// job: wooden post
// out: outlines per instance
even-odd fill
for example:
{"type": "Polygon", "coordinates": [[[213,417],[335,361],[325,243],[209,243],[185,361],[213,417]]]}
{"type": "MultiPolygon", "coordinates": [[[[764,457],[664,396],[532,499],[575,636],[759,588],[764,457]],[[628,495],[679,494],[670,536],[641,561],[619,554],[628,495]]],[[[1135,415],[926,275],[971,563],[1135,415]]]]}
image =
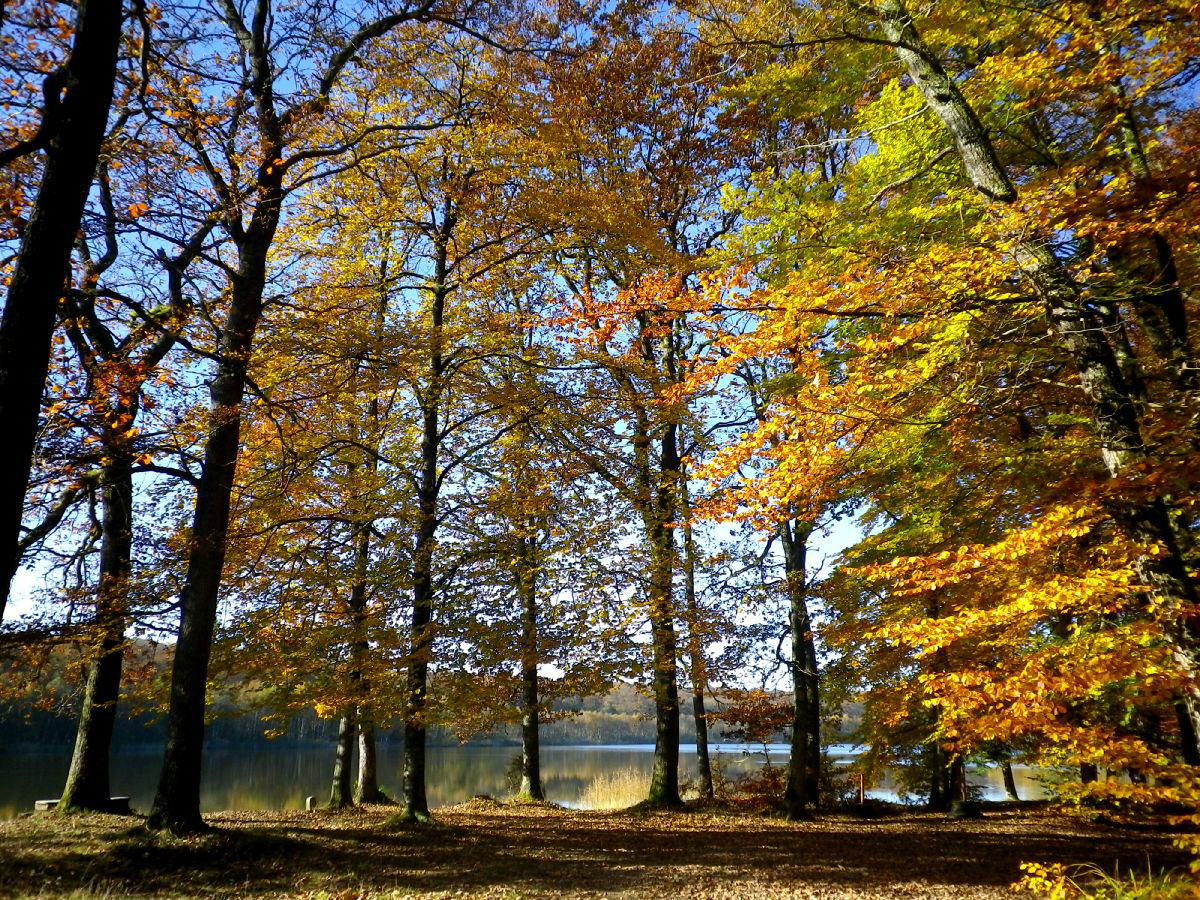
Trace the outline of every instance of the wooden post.
{"type": "Polygon", "coordinates": [[[863,773],[858,773],[858,801],[859,805],[863,805],[865,802],[865,781],[863,773]]]}

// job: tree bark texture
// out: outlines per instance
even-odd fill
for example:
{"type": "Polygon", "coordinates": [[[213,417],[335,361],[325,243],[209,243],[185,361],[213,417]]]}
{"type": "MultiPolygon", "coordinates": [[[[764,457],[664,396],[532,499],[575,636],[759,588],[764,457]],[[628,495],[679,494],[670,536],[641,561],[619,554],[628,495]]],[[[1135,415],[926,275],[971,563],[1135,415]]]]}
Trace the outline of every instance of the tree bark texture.
{"type": "Polygon", "coordinates": [[[711,764],[709,755],[706,705],[707,669],[700,629],[700,612],[696,592],[696,558],[686,471],[681,463],[679,492],[680,510],[684,519],[682,529],[685,606],[688,617],[688,653],[693,696],[693,714],[695,727],[698,777],[700,798],[713,800],[714,792],[711,764]]]}
{"type": "MultiPolygon", "coordinates": [[[[656,738],[653,765],[647,802],[653,805],[674,806],[680,803],[678,770],[679,748],[679,709],[677,675],[677,651],[673,589],[676,558],[674,539],[667,526],[675,518],[676,508],[675,499],[679,462],[676,440],[676,425],[666,425],[662,441],[659,481],[646,523],[650,546],[650,564],[649,609],[653,657],[653,689],[656,711],[656,738]]],[[[649,475],[648,433],[645,435],[645,450],[639,453],[645,460],[644,471],[649,475]]]]}
{"type": "Polygon", "coordinates": [[[360,803],[379,803],[390,802],[379,787],[378,779],[377,743],[374,723],[366,717],[366,711],[359,709],[358,755],[359,765],[356,793],[356,800],[360,803]]]}
{"type": "Polygon", "coordinates": [[[278,224],[282,197],[279,175],[263,191],[250,225],[239,243],[239,267],[232,277],[231,300],[224,325],[216,374],[210,386],[211,403],[189,548],[189,560],[180,603],[180,623],[172,671],[167,739],[163,767],[147,825],[180,833],[199,831],[205,827],[198,807],[208,672],[226,544],[233,486],[240,443],[241,407],[246,381],[246,366],[262,311],[267,255],[278,224]]]}
{"type": "Polygon", "coordinates": [[[2,621],[11,582],[21,559],[18,546],[26,490],[31,469],[42,397],[45,387],[58,304],[67,283],[71,257],[102,146],[115,83],[122,18],[122,0],[81,0],[78,6],[72,50],[62,72],[48,77],[58,81],[47,85],[51,97],[44,112],[41,133],[45,157],[42,179],[22,236],[0,324],[0,419],[4,424],[10,462],[0,485],[0,617],[2,621]]]}
{"type": "Polygon", "coordinates": [[[110,751],[119,698],[128,607],[128,583],[132,545],[133,461],[127,452],[111,451],[102,475],[102,538],[95,624],[98,639],[89,666],[72,759],[58,809],[106,811],[110,808],[110,751]]]}
{"type": "Polygon", "coordinates": [[[798,819],[806,816],[806,803],[815,806],[819,804],[820,719],[819,678],[816,663],[815,644],[807,601],[807,575],[806,570],[808,529],[794,522],[785,524],[780,532],[784,549],[785,571],[789,603],[789,629],[791,641],[791,667],[794,707],[787,783],[784,800],[789,818],[798,819]]]}
{"type": "Polygon", "coordinates": [[[536,535],[531,534],[520,537],[521,551],[517,574],[519,598],[521,605],[521,707],[522,719],[521,726],[522,742],[520,796],[537,801],[545,800],[540,771],[540,722],[538,668],[538,614],[536,590],[537,578],[537,556],[536,535]]]}
{"type": "Polygon", "coordinates": [[[440,405],[445,371],[442,341],[447,289],[449,244],[455,225],[455,215],[452,207],[448,202],[436,242],[435,269],[431,292],[431,327],[426,395],[422,411],[422,468],[418,490],[418,529],[414,550],[413,602],[406,687],[404,766],[404,818],[425,821],[429,816],[426,788],[426,712],[429,664],[433,648],[433,558],[438,521],[437,510],[440,485],[438,466],[441,439],[439,428],[440,405]]]}
{"type": "Polygon", "coordinates": [[[355,744],[355,716],[352,708],[343,713],[339,721],[338,737],[336,742],[331,791],[329,803],[330,808],[345,808],[353,805],[354,801],[352,791],[352,767],[355,744]]]}

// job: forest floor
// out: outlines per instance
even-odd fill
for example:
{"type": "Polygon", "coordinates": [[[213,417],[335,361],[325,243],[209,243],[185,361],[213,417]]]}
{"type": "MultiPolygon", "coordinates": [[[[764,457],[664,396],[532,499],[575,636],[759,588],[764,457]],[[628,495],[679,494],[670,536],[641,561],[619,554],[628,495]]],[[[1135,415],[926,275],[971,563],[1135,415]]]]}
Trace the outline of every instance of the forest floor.
{"type": "Polygon", "coordinates": [[[831,814],[806,824],[722,811],[600,813],[480,800],[435,810],[432,824],[397,825],[392,807],[370,807],[344,812],[233,812],[210,814],[211,833],[184,839],[147,832],[138,820],[113,816],[40,814],[0,823],[0,898],[231,898],[329,900],[445,900],[449,898],[620,898],[624,900],[769,900],[773,898],[821,898],[825,900],[1017,898],[1010,885],[1020,878],[1020,862],[1092,864],[1106,871],[1184,866],[1187,860],[1161,831],[1091,823],[1049,809],[989,809],[983,819],[952,821],[941,815],[904,811],[869,820],[831,814]]]}

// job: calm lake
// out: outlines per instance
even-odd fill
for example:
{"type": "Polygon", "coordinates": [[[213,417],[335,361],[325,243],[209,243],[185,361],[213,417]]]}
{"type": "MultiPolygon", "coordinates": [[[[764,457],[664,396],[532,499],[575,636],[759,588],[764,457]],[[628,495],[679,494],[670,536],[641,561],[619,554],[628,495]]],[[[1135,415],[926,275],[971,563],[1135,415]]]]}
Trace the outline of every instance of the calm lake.
{"type": "MultiPolygon", "coordinates": [[[[310,794],[323,803],[329,795],[333,748],[269,747],[207,750],[205,756],[201,795],[202,812],[232,809],[299,809],[310,794]]],[[[567,806],[580,806],[587,787],[596,779],[631,770],[650,776],[652,745],[611,745],[607,746],[544,746],[541,767],[547,800],[567,806]]],[[[514,747],[431,747],[428,752],[428,793],[430,806],[453,804],[482,793],[500,797],[507,795],[506,770],[519,749],[514,747]]],[[[34,800],[59,797],[69,763],[69,750],[0,751],[0,819],[33,810],[34,800]]],[[[145,813],[152,800],[161,761],[161,750],[115,752],[112,767],[112,794],[131,797],[132,808],[145,813]]],[[[709,752],[718,757],[728,776],[749,773],[763,763],[762,751],[747,756],[742,745],[714,745],[709,752]]],[[[386,744],[379,747],[380,787],[393,796],[399,792],[402,774],[402,747],[386,744]]],[[[971,780],[981,787],[984,799],[1004,800],[1003,784],[999,768],[973,770],[971,780]]],[[[1014,767],[1021,799],[1034,799],[1045,795],[1033,769],[1014,767]]],[[[696,761],[694,744],[681,744],[681,778],[695,778],[696,761]]],[[[886,780],[868,792],[873,797],[896,799],[891,783],[886,780]]],[[[770,746],[772,764],[786,764],[787,748],[783,744],[770,746]]],[[[849,760],[854,749],[845,745],[828,748],[834,757],[849,760]]]]}

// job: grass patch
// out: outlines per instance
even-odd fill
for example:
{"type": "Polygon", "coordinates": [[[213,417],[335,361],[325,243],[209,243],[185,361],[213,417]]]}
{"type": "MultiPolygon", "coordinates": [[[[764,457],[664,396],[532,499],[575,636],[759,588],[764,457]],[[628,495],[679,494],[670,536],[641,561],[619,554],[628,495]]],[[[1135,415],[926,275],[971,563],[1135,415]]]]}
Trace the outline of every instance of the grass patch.
{"type": "Polygon", "coordinates": [[[580,801],[582,807],[597,810],[612,810],[625,809],[636,805],[646,799],[650,785],[650,778],[648,774],[632,767],[604,773],[593,778],[583,792],[580,801]]]}

